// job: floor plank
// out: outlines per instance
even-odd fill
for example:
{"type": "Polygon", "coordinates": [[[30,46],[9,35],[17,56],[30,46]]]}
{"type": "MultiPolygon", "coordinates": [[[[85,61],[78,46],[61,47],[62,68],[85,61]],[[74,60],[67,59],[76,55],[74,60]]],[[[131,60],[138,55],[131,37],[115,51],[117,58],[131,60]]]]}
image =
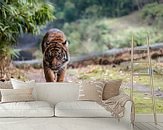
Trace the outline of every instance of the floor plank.
{"type": "Polygon", "coordinates": [[[140,129],[136,126],[134,126],[133,130],[142,130],[140,129]]]}
{"type": "Polygon", "coordinates": [[[140,129],[136,126],[136,125],[136,123],[133,129],[134,130],[142,130],[140,129]]]}
{"type": "Polygon", "coordinates": [[[155,126],[157,125],[152,125],[148,122],[143,122],[143,126],[144,125],[150,129],[153,130],[161,130],[155,126]]]}
{"type": "Polygon", "coordinates": [[[154,122],[136,122],[135,124],[136,128],[135,126],[133,130],[163,130],[163,123],[161,122],[162,123],[159,122],[156,126],[154,122]]]}
{"type": "Polygon", "coordinates": [[[149,124],[159,129],[159,130],[163,130],[163,128],[160,124],[159,122],[156,126],[155,123],[151,122],[149,124]]]}
{"type": "Polygon", "coordinates": [[[141,130],[148,130],[150,129],[142,124],[143,123],[137,122],[136,125],[137,128],[141,130]]]}

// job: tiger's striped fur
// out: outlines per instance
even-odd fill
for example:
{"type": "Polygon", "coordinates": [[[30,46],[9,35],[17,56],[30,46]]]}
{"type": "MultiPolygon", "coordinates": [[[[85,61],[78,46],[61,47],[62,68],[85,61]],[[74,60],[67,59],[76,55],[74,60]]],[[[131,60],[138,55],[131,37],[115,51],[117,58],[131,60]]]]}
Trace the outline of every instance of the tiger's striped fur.
{"type": "Polygon", "coordinates": [[[68,44],[66,38],[63,32],[58,29],[51,29],[46,33],[44,37],[41,45],[42,49],[43,57],[43,63],[44,73],[46,81],[47,82],[63,82],[65,77],[65,73],[67,68],[67,63],[68,63],[70,58],[69,57],[68,44]]]}

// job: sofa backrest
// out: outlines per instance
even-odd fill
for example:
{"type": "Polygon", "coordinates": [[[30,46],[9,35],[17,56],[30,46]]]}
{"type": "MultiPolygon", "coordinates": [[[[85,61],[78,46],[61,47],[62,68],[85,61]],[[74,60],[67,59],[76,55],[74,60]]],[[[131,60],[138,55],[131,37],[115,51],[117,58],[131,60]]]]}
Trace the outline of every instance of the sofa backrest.
{"type": "Polygon", "coordinates": [[[79,89],[79,84],[77,83],[54,83],[50,82],[48,83],[36,83],[36,90],[37,96],[37,100],[42,100],[47,101],[53,104],[54,105],[59,102],[64,101],[73,101],[78,99],[79,89]]]}

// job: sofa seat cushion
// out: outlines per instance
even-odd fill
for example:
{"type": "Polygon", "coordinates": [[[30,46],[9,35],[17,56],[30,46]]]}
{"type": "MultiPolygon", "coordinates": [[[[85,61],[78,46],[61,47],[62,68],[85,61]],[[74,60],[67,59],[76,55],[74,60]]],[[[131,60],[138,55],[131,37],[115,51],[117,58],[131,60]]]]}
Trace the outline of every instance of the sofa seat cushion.
{"type": "Polygon", "coordinates": [[[97,103],[93,101],[74,101],[72,102],[60,102],[56,104],[55,109],[55,116],[60,117],[112,117],[110,112],[105,110],[105,108],[101,106],[97,103]]]}
{"type": "Polygon", "coordinates": [[[5,103],[1,103],[0,106],[0,117],[49,117],[54,116],[54,112],[53,108],[48,102],[42,101],[34,101],[30,102],[19,102],[5,103]]]}

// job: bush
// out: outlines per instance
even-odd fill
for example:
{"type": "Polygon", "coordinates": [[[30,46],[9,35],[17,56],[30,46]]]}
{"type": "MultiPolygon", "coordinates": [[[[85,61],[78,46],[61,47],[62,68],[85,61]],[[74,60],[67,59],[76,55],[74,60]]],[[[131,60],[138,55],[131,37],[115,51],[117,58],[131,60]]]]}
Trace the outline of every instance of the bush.
{"type": "Polygon", "coordinates": [[[70,42],[70,50],[71,54],[84,54],[92,52],[96,50],[99,51],[107,50],[107,45],[106,47],[107,41],[107,35],[109,34],[110,30],[110,29],[107,24],[101,23],[100,22],[95,20],[96,19],[92,19],[86,20],[88,19],[84,19],[76,22],[70,23],[68,23],[64,24],[63,30],[68,38],[68,39],[70,42]]]}
{"type": "Polygon", "coordinates": [[[64,21],[68,22],[72,22],[82,18],[103,17],[117,17],[129,14],[130,13],[135,10],[134,5],[135,7],[134,1],[130,0],[51,0],[56,6],[56,15],[58,19],[64,19],[64,21]]]}
{"type": "Polygon", "coordinates": [[[136,46],[140,46],[146,44],[146,40],[148,33],[150,37],[150,42],[151,44],[163,41],[163,38],[162,31],[156,28],[148,26],[149,27],[143,26],[145,27],[133,27],[131,26],[125,29],[120,29],[121,25],[115,27],[114,24],[115,21],[112,23],[108,23],[108,19],[102,18],[104,19],[99,20],[95,19],[86,19],[80,20],[76,22],[68,23],[64,24],[63,30],[68,38],[70,42],[70,46],[69,46],[71,55],[75,55],[86,54],[92,52],[98,52],[105,51],[112,48],[119,48],[130,47],[131,45],[131,36],[134,35],[134,41],[136,46]]]}
{"type": "Polygon", "coordinates": [[[16,1],[9,1],[8,0],[0,2],[0,12],[1,16],[0,21],[0,45],[1,43],[0,55],[4,54],[9,56],[9,55],[13,54],[13,45],[15,45],[19,36],[24,33],[30,33],[35,34],[39,33],[42,26],[47,24],[48,21],[52,21],[54,18],[53,11],[54,13],[54,7],[48,2],[44,2],[44,0],[40,0],[26,1],[22,0],[16,1]]]}
{"type": "Polygon", "coordinates": [[[153,4],[149,4],[145,5],[143,9],[141,14],[142,18],[146,20],[146,22],[150,25],[157,25],[159,27],[163,28],[163,21],[162,23],[163,19],[163,4],[151,3],[153,4]]]}
{"type": "Polygon", "coordinates": [[[146,39],[148,34],[150,39],[150,44],[152,44],[163,41],[163,36],[161,34],[163,33],[159,31],[159,30],[155,28],[146,27],[143,27],[139,28],[130,28],[123,31],[118,31],[117,33],[110,36],[109,37],[109,41],[113,47],[120,48],[126,47],[130,47],[131,45],[131,40],[133,34],[134,37],[134,42],[136,46],[146,45],[146,39]]]}

